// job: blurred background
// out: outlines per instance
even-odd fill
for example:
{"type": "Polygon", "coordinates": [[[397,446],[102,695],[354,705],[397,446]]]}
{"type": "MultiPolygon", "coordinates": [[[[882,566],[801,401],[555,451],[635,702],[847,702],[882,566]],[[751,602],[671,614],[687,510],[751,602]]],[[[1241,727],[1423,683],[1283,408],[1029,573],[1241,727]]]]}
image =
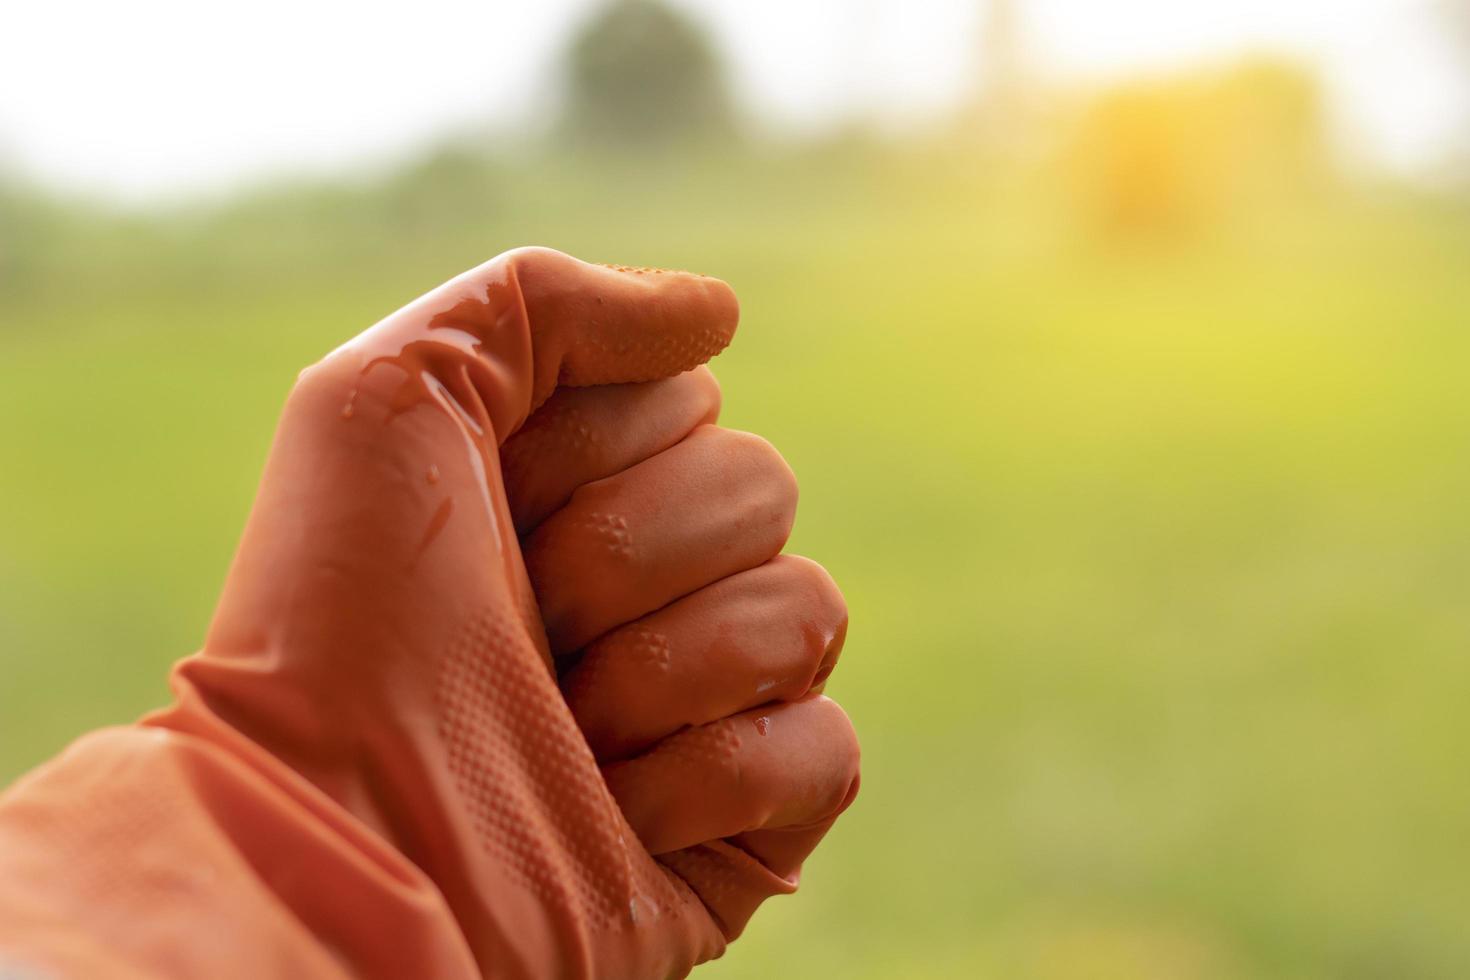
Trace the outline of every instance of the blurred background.
{"type": "Polygon", "coordinates": [[[854,630],[833,687],[865,737],[865,792],[809,866],[801,899],[773,901],[710,976],[1114,979],[1470,977],[1470,716],[1470,4],[1448,0],[1297,2],[1014,0],[547,0],[515,6],[424,0],[393,14],[346,4],[57,3],[10,8],[0,40],[0,782],[8,781],[90,727],[127,720],[165,700],[165,666],[197,646],[248,508],[277,412],[297,369],[432,285],[514,244],[545,243],[597,260],[691,268],[729,278],[743,297],[742,333],[715,365],[726,389],[726,423],[771,437],[801,476],[804,500],[793,548],[825,562],[849,594],[854,630]]]}

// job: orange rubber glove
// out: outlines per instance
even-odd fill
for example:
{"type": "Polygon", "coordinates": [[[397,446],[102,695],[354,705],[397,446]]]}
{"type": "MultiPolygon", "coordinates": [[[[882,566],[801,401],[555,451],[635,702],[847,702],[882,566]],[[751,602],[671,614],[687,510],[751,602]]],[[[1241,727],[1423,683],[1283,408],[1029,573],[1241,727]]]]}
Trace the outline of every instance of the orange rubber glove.
{"type": "Polygon", "coordinates": [[[765,896],[793,891],[800,863],[856,792],[858,752],[847,718],[818,692],[840,651],[847,614],[826,573],[803,559],[777,557],[791,525],[796,493],[786,465],[759,439],[713,428],[719,393],[701,364],[731,339],[737,304],[725,284],[699,276],[591,266],[547,249],[505,254],[425,295],[304,372],[288,400],[263,481],[203,650],[174,669],[175,705],[137,725],[91,733],[0,797],[0,973],[8,977],[669,977],[720,954],[765,896]]]}

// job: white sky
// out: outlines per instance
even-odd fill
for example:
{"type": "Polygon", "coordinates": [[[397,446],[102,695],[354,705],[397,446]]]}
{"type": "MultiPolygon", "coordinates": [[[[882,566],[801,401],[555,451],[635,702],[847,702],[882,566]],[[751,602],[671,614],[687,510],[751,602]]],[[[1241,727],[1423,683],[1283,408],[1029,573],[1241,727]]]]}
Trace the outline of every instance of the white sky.
{"type": "MultiPolygon", "coordinates": [[[[338,0],[130,0],[0,0],[0,159],[56,184],[140,198],[218,189],[268,172],[353,166],[409,149],[449,127],[490,119],[513,122],[535,112],[567,27],[593,6],[593,0],[421,0],[399,4],[338,0]]],[[[1427,168],[1443,157],[1466,122],[1470,77],[1431,0],[1020,0],[1037,66],[1062,78],[1107,78],[1264,48],[1294,52],[1323,67],[1343,129],[1372,159],[1404,170],[1427,168]]],[[[717,30],[745,102],[785,127],[820,126],[871,106],[896,124],[934,117],[957,98],[971,79],[981,0],[677,0],[717,30]]]]}

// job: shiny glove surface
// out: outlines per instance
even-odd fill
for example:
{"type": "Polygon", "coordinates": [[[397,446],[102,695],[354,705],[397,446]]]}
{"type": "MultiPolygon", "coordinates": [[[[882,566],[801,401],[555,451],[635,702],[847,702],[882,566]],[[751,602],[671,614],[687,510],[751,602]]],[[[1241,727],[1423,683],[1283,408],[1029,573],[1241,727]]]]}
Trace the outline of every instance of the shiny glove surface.
{"type": "Polygon", "coordinates": [[[796,486],[779,455],[757,438],[713,427],[720,394],[702,363],[729,343],[738,313],[729,287],[705,276],[591,266],[554,251],[512,251],[428,293],[303,372],[286,406],[261,487],[203,650],[174,670],[175,705],[135,726],[94,733],[10,789],[0,805],[0,957],[67,975],[673,977],[722,952],[764,897],[793,890],[801,862],[857,791],[857,745],[842,711],[818,693],[840,652],[847,618],[839,593],[815,563],[778,555],[792,526],[796,486]]]}

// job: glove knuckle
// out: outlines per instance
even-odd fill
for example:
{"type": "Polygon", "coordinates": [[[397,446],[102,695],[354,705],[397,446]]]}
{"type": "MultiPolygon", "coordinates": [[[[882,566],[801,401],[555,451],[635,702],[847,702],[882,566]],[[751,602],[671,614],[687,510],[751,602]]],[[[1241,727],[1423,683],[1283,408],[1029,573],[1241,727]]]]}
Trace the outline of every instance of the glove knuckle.
{"type": "Polygon", "coordinates": [[[788,512],[794,513],[798,492],[798,486],[794,472],[774,445],[766,439],[753,433],[727,429],[718,429],[725,449],[746,474],[749,481],[769,488],[788,512]]]}

